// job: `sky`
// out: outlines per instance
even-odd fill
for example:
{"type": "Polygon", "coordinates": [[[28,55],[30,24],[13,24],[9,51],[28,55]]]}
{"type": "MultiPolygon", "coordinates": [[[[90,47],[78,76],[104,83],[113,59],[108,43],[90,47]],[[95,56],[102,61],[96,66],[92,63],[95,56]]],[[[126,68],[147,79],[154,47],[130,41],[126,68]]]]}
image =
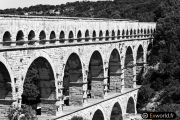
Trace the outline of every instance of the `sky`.
{"type": "Polygon", "coordinates": [[[68,2],[82,1],[84,0],[0,0],[0,9],[12,8],[16,8],[21,7],[21,8],[26,7],[33,6],[31,5],[43,4],[56,5],[60,4],[64,4],[68,2]]]}

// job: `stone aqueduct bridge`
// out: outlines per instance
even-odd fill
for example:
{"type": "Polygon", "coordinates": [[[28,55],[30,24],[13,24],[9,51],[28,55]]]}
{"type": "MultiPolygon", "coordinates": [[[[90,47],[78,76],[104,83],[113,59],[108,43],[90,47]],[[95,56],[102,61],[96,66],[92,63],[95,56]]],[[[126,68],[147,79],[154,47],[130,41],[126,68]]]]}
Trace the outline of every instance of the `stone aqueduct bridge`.
{"type": "MultiPolygon", "coordinates": [[[[37,73],[39,77],[38,85],[41,93],[41,103],[42,107],[41,112],[43,114],[60,115],[56,118],[61,120],[69,119],[75,115],[81,115],[90,120],[113,120],[113,116],[119,111],[118,115],[120,114],[124,115],[127,113],[136,113],[136,108],[137,94],[139,86],[135,84],[140,84],[140,76],[146,67],[147,59],[147,52],[152,44],[154,31],[156,27],[156,23],[141,22],[128,20],[102,19],[82,18],[45,17],[29,16],[23,16],[1,15],[0,18],[0,96],[0,107],[4,109],[10,106],[11,104],[20,106],[23,101],[23,87],[29,74],[32,74],[32,65],[38,70],[33,74],[37,73]],[[75,112],[69,112],[74,108],[79,108],[73,111],[75,112]],[[65,104],[63,111],[62,104],[65,104]]],[[[1,115],[4,113],[1,109],[1,115]]]]}

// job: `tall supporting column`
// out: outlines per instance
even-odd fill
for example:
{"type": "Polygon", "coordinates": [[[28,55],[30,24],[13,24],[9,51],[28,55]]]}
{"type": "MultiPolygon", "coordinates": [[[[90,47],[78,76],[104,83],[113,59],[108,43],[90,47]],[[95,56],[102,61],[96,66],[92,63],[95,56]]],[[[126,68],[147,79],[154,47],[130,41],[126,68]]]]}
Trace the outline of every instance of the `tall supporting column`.
{"type": "Polygon", "coordinates": [[[83,87],[83,106],[84,106],[88,103],[88,99],[87,95],[88,85],[87,86],[88,81],[87,83],[88,70],[82,71],[84,72],[83,76],[84,74],[83,80],[83,84],[84,82],[83,87]]]}
{"type": "Polygon", "coordinates": [[[103,79],[104,83],[104,98],[108,97],[107,96],[108,90],[108,62],[105,62],[104,66],[105,64],[104,71],[104,81],[103,79]]]}
{"type": "Polygon", "coordinates": [[[56,74],[57,80],[57,89],[56,87],[57,93],[56,91],[57,95],[57,99],[58,101],[56,103],[57,110],[57,114],[55,115],[61,115],[62,114],[64,102],[63,97],[63,79],[61,79],[59,74],[58,73],[56,74]]]}
{"type": "Polygon", "coordinates": [[[137,75],[136,70],[137,66],[136,61],[136,59],[134,59],[133,74],[133,88],[136,88],[136,73],[137,75]]]}
{"type": "Polygon", "coordinates": [[[17,82],[18,86],[17,91],[17,107],[21,107],[22,100],[23,88],[22,80],[20,76],[18,77],[17,78],[17,82]]]}
{"type": "Polygon", "coordinates": [[[125,84],[124,78],[125,68],[124,64],[122,64],[121,69],[122,69],[122,73],[121,78],[122,79],[121,86],[121,92],[124,92],[125,84]]]}

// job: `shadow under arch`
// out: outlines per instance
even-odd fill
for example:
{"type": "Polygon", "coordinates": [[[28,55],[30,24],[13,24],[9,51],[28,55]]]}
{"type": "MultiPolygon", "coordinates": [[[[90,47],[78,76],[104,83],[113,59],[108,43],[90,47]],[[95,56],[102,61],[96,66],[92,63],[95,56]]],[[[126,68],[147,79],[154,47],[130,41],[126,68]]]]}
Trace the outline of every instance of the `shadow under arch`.
{"type": "Polygon", "coordinates": [[[65,105],[69,106],[70,105],[82,105],[83,103],[83,79],[82,66],[81,61],[79,57],[76,53],[72,53],[67,60],[64,71],[63,84],[63,95],[65,96],[64,101],[65,105]],[[76,98],[78,97],[78,99],[76,98]],[[77,95],[78,93],[78,96],[77,95]]]}
{"type": "Polygon", "coordinates": [[[110,115],[110,120],[114,120],[118,119],[119,120],[123,120],[122,114],[122,110],[120,105],[117,101],[112,108],[111,117],[110,115]]]}
{"type": "Polygon", "coordinates": [[[133,88],[133,66],[134,68],[133,59],[133,52],[131,47],[129,46],[126,51],[125,58],[125,60],[124,65],[125,63],[124,67],[125,65],[124,74],[124,80],[125,88],[133,88]]]}
{"type": "Polygon", "coordinates": [[[9,31],[6,31],[3,36],[3,46],[8,46],[12,44],[10,43],[4,43],[6,42],[10,42],[11,40],[11,35],[9,31]]]}
{"type": "Polygon", "coordinates": [[[131,96],[128,100],[127,105],[126,113],[131,114],[135,114],[135,105],[134,100],[131,96]]]}
{"type": "Polygon", "coordinates": [[[50,63],[46,58],[42,57],[37,57],[37,58],[33,60],[33,61],[28,68],[24,81],[23,88],[22,100],[22,104],[26,104],[32,106],[32,108],[36,110],[39,105],[42,104],[42,100],[55,100],[56,98],[56,91],[55,78],[53,70],[50,63]],[[30,93],[32,94],[29,94],[30,93]]]}
{"type": "Polygon", "coordinates": [[[98,109],[98,111],[97,109],[93,116],[92,120],[105,120],[104,117],[104,116],[101,110],[98,109]]]}
{"type": "Polygon", "coordinates": [[[121,66],[120,56],[118,51],[115,47],[115,50],[114,48],[110,55],[109,62],[108,77],[108,88],[110,92],[121,92],[121,77],[122,73],[121,66]]]}
{"type": "Polygon", "coordinates": [[[136,66],[136,83],[137,85],[141,85],[142,84],[141,77],[144,71],[144,51],[142,45],[140,44],[137,50],[136,66]]]}
{"type": "MultiPolygon", "coordinates": [[[[0,99],[2,99],[11,100],[13,96],[12,97],[12,92],[13,88],[11,86],[12,82],[11,84],[11,79],[10,74],[7,68],[4,63],[0,61],[0,69],[1,67],[0,72],[0,99]]],[[[1,105],[1,100],[0,103],[1,105]]]]}
{"type": "Polygon", "coordinates": [[[97,50],[93,52],[89,62],[89,72],[87,73],[88,75],[88,79],[87,77],[88,83],[88,97],[97,98],[103,98],[104,96],[104,85],[103,87],[104,81],[104,76],[103,61],[102,57],[99,51],[97,51],[97,50]]]}

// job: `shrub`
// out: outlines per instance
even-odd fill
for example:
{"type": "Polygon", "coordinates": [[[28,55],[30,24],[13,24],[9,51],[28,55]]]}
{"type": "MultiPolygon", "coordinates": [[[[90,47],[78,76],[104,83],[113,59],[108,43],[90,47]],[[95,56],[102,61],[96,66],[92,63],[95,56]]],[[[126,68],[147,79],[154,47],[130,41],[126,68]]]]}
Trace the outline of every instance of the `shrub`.
{"type": "Polygon", "coordinates": [[[9,109],[9,113],[8,116],[9,120],[36,120],[37,118],[35,110],[33,110],[30,106],[24,105],[22,105],[21,108],[17,107],[12,107],[9,109]]]}

